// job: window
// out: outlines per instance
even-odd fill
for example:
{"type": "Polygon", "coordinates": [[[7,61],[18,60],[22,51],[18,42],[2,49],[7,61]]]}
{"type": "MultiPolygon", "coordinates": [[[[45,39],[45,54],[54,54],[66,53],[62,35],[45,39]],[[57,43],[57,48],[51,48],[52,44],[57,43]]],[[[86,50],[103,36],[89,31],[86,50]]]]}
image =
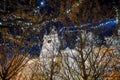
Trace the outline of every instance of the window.
{"type": "Polygon", "coordinates": [[[48,43],[51,43],[52,40],[48,40],[48,43]]]}

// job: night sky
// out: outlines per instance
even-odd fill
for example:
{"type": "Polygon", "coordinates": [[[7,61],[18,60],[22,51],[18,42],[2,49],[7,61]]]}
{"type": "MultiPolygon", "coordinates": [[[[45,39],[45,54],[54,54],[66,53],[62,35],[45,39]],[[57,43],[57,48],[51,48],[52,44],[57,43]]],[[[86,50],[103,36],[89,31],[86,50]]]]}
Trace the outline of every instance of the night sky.
{"type": "MultiPolygon", "coordinates": [[[[29,13],[29,12],[34,10],[35,9],[39,7],[40,9],[41,14],[44,14],[44,11],[47,11],[46,15],[49,16],[51,16],[49,15],[53,12],[57,12],[58,8],[54,7],[50,7],[52,6],[49,4],[51,1],[52,0],[39,0],[35,2],[35,4],[29,7],[29,0],[14,0],[14,1],[12,0],[10,3],[10,0],[6,0],[6,2],[3,1],[5,0],[0,0],[0,16],[6,15],[4,16],[6,16],[11,13],[17,10],[19,7],[18,5],[24,6],[28,6],[29,8],[23,10],[25,11],[29,13]],[[4,9],[5,7],[5,11],[4,13],[4,9]]],[[[20,49],[22,52],[22,48],[23,50],[26,46],[27,45],[28,45],[30,40],[35,44],[29,48],[28,53],[32,53],[30,54],[34,55],[34,53],[37,53],[37,56],[39,56],[39,54],[42,44],[40,45],[36,44],[40,41],[38,40],[42,40],[43,34],[44,34],[46,30],[48,35],[51,29],[50,27],[54,25],[55,27],[56,25],[57,31],[58,33],[59,31],[63,26],[64,28],[64,25],[60,22],[50,22],[52,23],[48,23],[45,28],[41,30],[41,34],[42,34],[41,36],[40,33],[33,34],[27,38],[27,41],[25,45],[22,45],[24,46],[20,49]],[[53,25],[48,25],[51,24],[53,25]]],[[[64,36],[65,40],[66,38],[66,43],[64,44],[62,44],[64,50],[67,47],[74,48],[74,46],[76,42],[74,41],[78,38],[74,35],[76,35],[76,31],[75,33],[69,33],[69,37],[67,33],[66,35],[65,32],[63,32],[64,36]],[[71,41],[69,39],[71,36],[74,37],[71,41]]],[[[104,6],[108,6],[108,8],[111,8],[115,5],[119,5],[120,1],[118,0],[98,0],[100,5],[102,6],[106,5],[104,6]]],[[[107,34],[112,34],[112,31],[110,30],[111,31],[103,32],[103,34],[99,34],[99,36],[105,37],[103,36],[107,34]]],[[[90,23],[95,26],[100,26],[101,23],[105,23],[107,22],[103,20],[103,22],[99,21],[101,22],[97,22],[97,24],[90,23]]],[[[10,29],[9,33],[13,35],[14,35],[14,31],[13,28],[10,28],[10,29]]],[[[59,0],[58,1],[57,3],[56,0],[53,0],[53,3],[54,1],[59,8],[59,0]]],[[[17,30],[17,35],[21,35],[20,32],[22,30],[17,30]]],[[[55,16],[59,15],[60,14],[54,13],[52,14],[55,16]]],[[[115,22],[112,22],[111,24],[106,27],[112,26],[110,25],[116,26],[112,24],[115,22]]],[[[104,38],[99,37],[102,39],[104,38]]],[[[0,19],[2,19],[1,16],[0,19]]],[[[113,28],[114,27],[110,28],[113,29],[113,28]]],[[[1,32],[0,35],[1,37],[1,32]]],[[[87,21],[86,23],[88,23],[87,21]]],[[[105,26],[103,26],[105,27],[107,26],[105,26]]],[[[109,23],[109,20],[108,21],[109,23]]],[[[61,34],[60,35],[61,37],[61,34]]]]}
{"type": "MultiPolygon", "coordinates": [[[[13,12],[15,9],[16,11],[16,9],[18,5],[22,5],[25,6],[25,5],[29,6],[29,0],[13,0],[15,1],[11,0],[5,0],[5,4],[6,10],[11,11],[9,12],[13,12]]],[[[118,0],[98,0],[101,5],[109,5],[107,6],[119,5],[120,1],[118,0]]],[[[51,0],[36,0],[35,2],[35,6],[34,4],[33,7],[38,6],[40,6],[42,8],[48,8],[49,4],[48,6],[48,3],[51,2],[51,0]]],[[[0,9],[1,13],[3,9],[4,11],[4,0],[0,0],[0,9]]],[[[54,2],[54,0],[52,1],[53,2],[54,2]]],[[[58,1],[59,3],[59,0],[58,1]]]]}

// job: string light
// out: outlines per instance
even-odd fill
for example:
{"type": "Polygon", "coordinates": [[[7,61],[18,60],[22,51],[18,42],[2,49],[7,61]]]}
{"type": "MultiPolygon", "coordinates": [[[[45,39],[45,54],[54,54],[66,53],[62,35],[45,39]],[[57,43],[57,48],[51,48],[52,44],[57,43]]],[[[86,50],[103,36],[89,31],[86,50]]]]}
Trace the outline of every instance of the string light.
{"type": "MultiPolygon", "coordinates": [[[[91,28],[95,28],[94,29],[99,27],[108,25],[114,23],[118,24],[118,10],[115,6],[115,10],[117,14],[116,20],[110,21],[105,22],[98,24],[98,26],[92,26],[93,24],[89,23],[81,25],[80,26],[81,28],[85,26],[91,26],[93,27],[91,28]]],[[[65,10],[65,14],[69,14],[72,10],[80,5],[81,1],[78,2],[74,4],[73,4],[71,8],[65,10]]],[[[53,22],[58,22],[56,21],[60,18],[58,16],[57,18],[53,18],[49,20],[46,20],[40,23],[39,24],[39,25],[44,26],[48,23],[52,21],[53,22]]],[[[31,22],[26,22],[28,23],[24,22],[24,20],[22,21],[25,25],[32,26],[34,24],[35,25],[37,25],[31,22]]],[[[40,6],[44,6],[45,2],[42,0],[43,1],[40,0],[40,6]]],[[[60,33],[61,31],[61,30],[65,29],[63,28],[64,29],[60,29],[60,33]]],[[[1,22],[0,25],[3,25],[1,22]]],[[[5,2],[6,0],[3,1],[5,2]]],[[[14,22],[14,24],[15,24],[15,23],[14,22]]]]}

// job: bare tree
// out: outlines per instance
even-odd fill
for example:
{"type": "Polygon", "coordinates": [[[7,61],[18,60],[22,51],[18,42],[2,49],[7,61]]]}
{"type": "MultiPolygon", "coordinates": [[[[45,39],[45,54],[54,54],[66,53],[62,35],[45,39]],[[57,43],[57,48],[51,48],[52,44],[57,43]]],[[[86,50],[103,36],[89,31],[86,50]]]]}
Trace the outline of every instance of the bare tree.
{"type": "Polygon", "coordinates": [[[62,67],[61,74],[63,78],[64,79],[69,80],[67,79],[72,80],[87,80],[91,79],[94,80],[98,79],[102,79],[107,67],[112,59],[114,54],[114,49],[113,49],[109,47],[102,47],[104,46],[99,47],[95,47],[92,42],[91,44],[90,42],[90,45],[86,45],[86,39],[88,36],[87,37],[85,32],[84,34],[80,35],[80,36],[84,35],[84,39],[83,37],[80,37],[80,41],[77,46],[76,48],[71,50],[72,49],[65,50],[61,52],[62,58],[62,67]]]}
{"type": "MultiPolygon", "coordinates": [[[[72,79],[78,80],[82,80],[80,79],[87,80],[91,79],[95,80],[100,78],[101,80],[103,77],[107,67],[111,61],[112,57],[113,59],[114,52],[112,48],[110,46],[106,47],[101,46],[99,47],[93,46],[94,42],[86,42],[88,35],[88,34],[83,32],[83,35],[80,29],[80,34],[78,34],[80,39],[75,49],[61,50],[60,50],[59,46],[59,42],[55,42],[58,44],[53,43],[57,40],[56,39],[50,36],[46,35],[46,39],[47,38],[51,39],[46,41],[46,43],[51,44],[52,44],[52,51],[48,49],[50,48],[44,47],[47,50],[44,54],[41,50],[40,59],[36,58],[31,60],[27,62],[26,59],[26,55],[24,56],[23,54],[26,54],[29,48],[35,44],[37,44],[41,45],[42,44],[42,40],[41,38],[39,42],[35,42],[33,38],[35,35],[39,34],[39,37],[42,37],[43,33],[39,31],[41,31],[49,22],[51,26],[53,21],[54,22],[61,21],[64,25],[69,26],[76,24],[79,25],[82,23],[86,23],[90,20],[92,23],[96,23],[103,20],[106,17],[110,19],[114,17],[114,11],[112,10],[112,6],[108,7],[99,3],[99,0],[65,0],[67,1],[62,0],[58,0],[48,1],[47,5],[45,8],[35,7],[35,3],[37,3],[37,0],[30,0],[28,1],[24,0],[20,0],[20,2],[16,0],[15,1],[9,0],[8,2],[11,7],[13,8],[13,12],[8,13],[10,11],[5,10],[7,13],[3,13],[0,17],[4,18],[2,23],[6,25],[1,27],[8,27],[9,23],[12,25],[14,32],[17,33],[18,28],[20,28],[22,31],[20,36],[10,35],[8,29],[11,27],[7,28],[3,28],[0,30],[2,34],[3,42],[1,42],[0,48],[2,49],[0,53],[1,57],[1,77],[3,80],[6,79],[8,80],[14,77],[17,72],[19,74],[16,76],[21,76],[22,72],[24,76],[24,77],[20,79],[26,78],[27,79],[33,79],[35,75],[38,79],[55,80],[59,78],[65,80],[74,80],[72,79]],[[7,46],[3,44],[8,41],[9,39],[14,49],[10,50],[7,46]],[[20,51],[19,47],[24,46],[28,49],[27,50],[23,51],[22,55],[18,54],[20,51]],[[14,20],[10,21],[11,22],[5,20],[10,16],[14,17],[14,20]],[[29,77],[25,72],[29,72],[30,71],[29,77]],[[28,2],[28,4],[22,5],[21,3],[25,3],[28,2]],[[29,39],[27,43],[28,37],[31,37],[29,42],[29,39]],[[13,27],[12,23],[16,24],[13,27]],[[13,54],[6,54],[8,53],[15,53],[13,54]],[[19,62],[18,65],[14,63],[19,62]],[[56,72],[55,68],[59,70],[56,72]],[[50,55],[46,54],[50,52],[50,55]],[[12,75],[7,73],[13,73],[12,75]],[[15,26],[19,26],[19,27],[15,27],[15,26]],[[27,48],[25,45],[27,44],[27,48]],[[19,64],[19,67],[15,67],[18,66],[19,64]],[[55,46],[58,45],[58,47],[55,46]],[[37,76],[40,75],[40,77],[37,76]],[[44,57],[45,54],[45,59],[44,57]]],[[[72,40],[72,36],[69,40],[73,41],[72,40]]],[[[2,3],[0,3],[1,7],[2,3]]]]}

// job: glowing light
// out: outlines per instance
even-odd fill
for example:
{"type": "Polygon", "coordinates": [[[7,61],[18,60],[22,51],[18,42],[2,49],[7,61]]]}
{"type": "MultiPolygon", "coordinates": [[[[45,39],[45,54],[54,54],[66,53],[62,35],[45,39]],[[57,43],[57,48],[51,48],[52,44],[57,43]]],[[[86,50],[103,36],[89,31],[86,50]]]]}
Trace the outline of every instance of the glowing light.
{"type": "Polygon", "coordinates": [[[71,10],[69,8],[66,12],[67,14],[71,12],[71,10]]]}
{"type": "Polygon", "coordinates": [[[43,6],[44,4],[43,0],[41,3],[40,1],[40,5],[43,6]]]}
{"type": "Polygon", "coordinates": [[[36,30],[36,28],[33,28],[33,30],[36,30]]]}
{"type": "Polygon", "coordinates": [[[44,7],[45,5],[45,1],[43,0],[39,0],[39,2],[38,2],[40,7],[44,7]]]}
{"type": "Polygon", "coordinates": [[[1,21],[0,24],[1,25],[2,25],[1,21]]]}
{"type": "Polygon", "coordinates": [[[119,21],[117,17],[116,19],[116,23],[117,25],[119,21]]]}

